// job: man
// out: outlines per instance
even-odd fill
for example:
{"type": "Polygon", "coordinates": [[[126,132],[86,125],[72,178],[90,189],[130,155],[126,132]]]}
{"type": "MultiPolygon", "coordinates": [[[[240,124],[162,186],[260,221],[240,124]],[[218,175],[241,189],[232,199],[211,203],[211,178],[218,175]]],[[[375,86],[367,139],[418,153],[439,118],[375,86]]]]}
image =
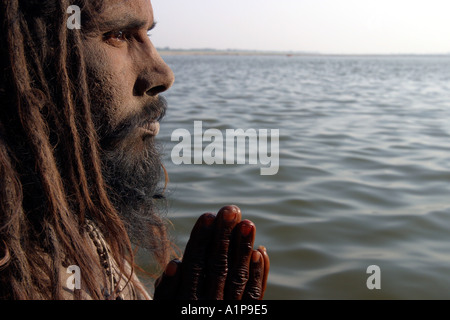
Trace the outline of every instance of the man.
{"type": "Polygon", "coordinates": [[[165,186],[160,185],[162,166],[155,140],[167,104],[159,94],[170,88],[174,80],[173,73],[157,53],[148,36],[148,31],[155,26],[150,0],[3,0],[0,5],[0,71],[0,298],[5,299],[150,299],[149,295],[136,276],[133,255],[133,245],[147,248],[162,266],[167,265],[156,286],[154,299],[261,299],[264,293],[270,261],[264,248],[253,249],[255,226],[251,221],[243,220],[238,206],[226,206],[217,215],[205,214],[200,217],[193,229],[182,260],[171,260],[172,251],[163,215],[165,186]],[[81,29],[67,28],[68,9],[71,5],[81,8],[81,29]],[[71,267],[76,266],[82,279],[72,287],[69,280],[71,267]]]}

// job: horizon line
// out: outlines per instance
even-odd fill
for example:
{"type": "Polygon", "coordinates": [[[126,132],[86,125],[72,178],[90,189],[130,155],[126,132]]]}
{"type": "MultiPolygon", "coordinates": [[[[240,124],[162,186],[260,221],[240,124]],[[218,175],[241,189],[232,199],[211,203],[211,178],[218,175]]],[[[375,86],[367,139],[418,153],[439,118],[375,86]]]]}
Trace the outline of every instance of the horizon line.
{"type": "Polygon", "coordinates": [[[227,49],[203,48],[173,48],[166,46],[162,47],[158,47],[156,48],[158,52],[188,53],[215,54],[249,54],[247,55],[256,54],[279,55],[298,55],[337,56],[445,56],[450,55],[450,52],[434,53],[412,53],[408,52],[402,53],[403,52],[397,53],[340,53],[312,51],[290,50],[272,50],[250,49],[233,49],[229,48],[227,49]]]}

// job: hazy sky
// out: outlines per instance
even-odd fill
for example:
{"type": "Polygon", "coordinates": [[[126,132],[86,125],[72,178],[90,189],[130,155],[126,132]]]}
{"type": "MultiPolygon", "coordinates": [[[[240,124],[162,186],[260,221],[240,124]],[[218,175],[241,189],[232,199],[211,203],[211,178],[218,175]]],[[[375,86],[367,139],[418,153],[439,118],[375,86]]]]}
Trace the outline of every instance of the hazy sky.
{"type": "Polygon", "coordinates": [[[244,49],[295,51],[307,51],[328,53],[450,53],[450,0],[152,0],[155,16],[158,26],[152,33],[152,39],[156,47],[187,48],[244,49]]]}

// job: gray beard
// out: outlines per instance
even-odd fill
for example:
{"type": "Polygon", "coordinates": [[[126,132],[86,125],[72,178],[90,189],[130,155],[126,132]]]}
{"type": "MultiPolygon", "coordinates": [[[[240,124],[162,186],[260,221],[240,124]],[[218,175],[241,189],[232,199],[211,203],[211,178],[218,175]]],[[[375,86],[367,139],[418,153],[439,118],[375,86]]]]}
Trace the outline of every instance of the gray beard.
{"type": "Polygon", "coordinates": [[[108,191],[111,201],[118,211],[127,229],[131,241],[134,244],[151,251],[158,251],[164,239],[157,237],[162,233],[158,230],[166,229],[166,225],[163,215],[166,211],[166,202],[163,193],[164,191],[160,184],[162,172],[162,164],[160,158],[160,153],[155,143],[153,138],[149,138],[148,147],[142,152],[136,155],[134,150],[130,150],[125,146],[120,146],[109,151],[103,151],[103,174],[109,188],[108,191]]]}

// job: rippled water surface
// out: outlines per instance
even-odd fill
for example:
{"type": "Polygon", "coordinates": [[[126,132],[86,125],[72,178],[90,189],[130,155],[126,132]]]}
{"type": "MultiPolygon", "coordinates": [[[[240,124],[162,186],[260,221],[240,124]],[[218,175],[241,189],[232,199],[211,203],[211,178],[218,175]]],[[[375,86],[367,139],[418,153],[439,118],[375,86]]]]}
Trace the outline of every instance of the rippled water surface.
{"type": "Polygon", "coordinates": [[[222,205],[233,204],[240,206],[244,217],[255,222],[257,229],[256,245],[266,245],[271,258],[271,269],[266,299],[450,299],[450,57],[352,57],[218,56],[164,56],[176,75],[176,83],[165,95],[170,105],[158,139],[165,144],[165,163],[170,175],[170,216],[174,224],[172,231],[182,249],[197,218],[202,212],[217,211],[222,205]],[[280,167],[277,175],[261,176],[259,165],[174,165],[170,153],[177,142],[171,142],[172,131],[182,128],[193,132],[194,121],[203,121],[203,129],[214,128],[223,132],[227,129],[280,129],[280,167]],[[369,290],[366,285],[369,265],[378,265],[381,270],[381,290],[369,290]]]}

